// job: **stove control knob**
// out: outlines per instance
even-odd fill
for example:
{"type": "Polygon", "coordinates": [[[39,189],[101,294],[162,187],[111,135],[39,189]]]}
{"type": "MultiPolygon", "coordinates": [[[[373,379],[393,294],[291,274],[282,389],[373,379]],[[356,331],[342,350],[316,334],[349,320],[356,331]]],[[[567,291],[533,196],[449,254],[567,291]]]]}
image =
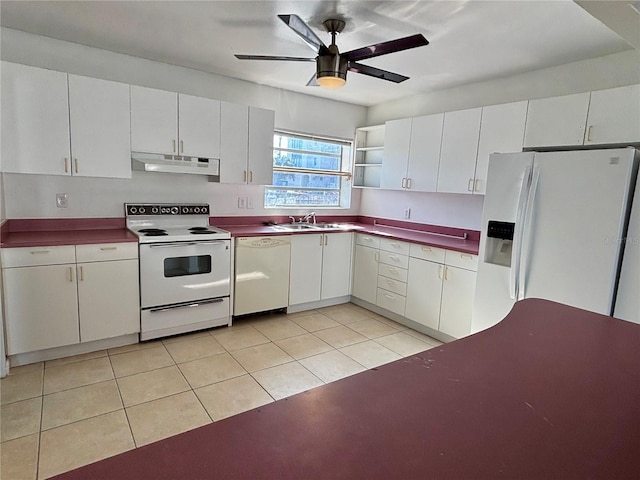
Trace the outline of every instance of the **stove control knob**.
{"type": "Polygon", "coordinates": [[[189,207],[183,206],[182,209],[182,214],[189,214],[189,207]]]}
{"type": "Polygon", "coordinates": [[[174,214],[174,215],[179,213],[179,208],[177,206],[173,206],[172,208],[171,206],[170,213],[173,214],[174,214]]]}
{"type": "Polygon", "coordinates": [[[198,207],[194,207],[193,212],[196,213],[200,213],[200,208],[198,207]]]}
{"type": "Polygon", "coordinates": [[[152,207],[152,213],[154,214],[158,214],[159,212],[159,208],[157,207],[152,207]]]}
{"type": "Polygon", "coordinates": [[[137,212],[137,208],[135,207],[130,207],[130,213],[132,214],[136,214],[137,212]]]}
{"type": "Polygon", "coordinates": [[[139,214],[145,214],[146,212],[146,211],[145,207],[140,207],[138,211],[139,214]]]}

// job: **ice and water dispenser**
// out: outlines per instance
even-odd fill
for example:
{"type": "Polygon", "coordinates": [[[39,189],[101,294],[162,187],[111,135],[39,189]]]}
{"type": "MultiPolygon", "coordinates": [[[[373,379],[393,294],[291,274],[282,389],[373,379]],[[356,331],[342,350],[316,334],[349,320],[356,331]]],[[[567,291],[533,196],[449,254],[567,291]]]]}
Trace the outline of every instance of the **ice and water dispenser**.
{"type": "Polygon", "coordinates": [[[507,267],[511,267],[512,247],[515,227],[515,223],[490,220],[487,226],[487,237],[485,247],[485,263],[489,263],[507,267]]]}

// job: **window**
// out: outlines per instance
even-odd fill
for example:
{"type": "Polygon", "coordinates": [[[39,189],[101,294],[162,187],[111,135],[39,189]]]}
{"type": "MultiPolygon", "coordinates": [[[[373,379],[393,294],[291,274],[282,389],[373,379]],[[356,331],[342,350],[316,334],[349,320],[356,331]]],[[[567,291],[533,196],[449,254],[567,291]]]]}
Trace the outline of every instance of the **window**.
{"type": "Polygon", "coordinates": [[[350,161],[352,143],[347,141],[301,135],[284,132],[274,132],[273,165],[273,184],[265,188],[265,207],[348,207],[350,200],[349,184],[351,176],[347,169],[350,165],[350,161]]]}

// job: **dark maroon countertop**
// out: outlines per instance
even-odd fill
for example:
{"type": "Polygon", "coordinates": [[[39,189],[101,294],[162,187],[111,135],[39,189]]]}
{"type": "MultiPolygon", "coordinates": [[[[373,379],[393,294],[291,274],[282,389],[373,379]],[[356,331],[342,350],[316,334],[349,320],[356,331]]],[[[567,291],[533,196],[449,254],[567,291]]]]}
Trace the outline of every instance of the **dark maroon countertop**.
{"type": "Polygon", "coordinates": [[[73,245],[130,242],[137,242],[137,236],[128,231],[125,227],[124,218],[96,218],[92,219],[39,219],[9,220],[2,225],[0,247],[4,248],[23,247],[73,245]]]}
{"type": "Polygon", "coordinates": [[[529,299],[517,303],[504,321],[479,333],[214,423],[54,477],[60,480],[85,479],[155,480],[172,479],[365,479],[370,480],[407,479],[636,479],[640,470],[640,325],[543,300],[529,299]]]}
{"type": "MultiPolygon", "coordinates": [[[[209,223],[230,232],[233,237],[270,236],[327,233],[346,231],[352,231],[447,249],[472,254],[478,254],[479,246],[479,232],[470,230],[389,220],[376,220],[369,217],[318,217],[318,222],[327,223],[342,223],[341,228],[316,230],[286,231],[273,226],[268,226],[256,221],[256,217],[233,218],[234,223],[229,223],[233,217],[212,217],[209,223]],[[460,238],[465,232],[469,238],[466,239],[460,238]],[[243,221],[251,224],[242,224],[243,221]]],[[[289,219],[285,217],[265,217],[265,221],[275,221],[280,224],[289,223],[289,219]]]]}

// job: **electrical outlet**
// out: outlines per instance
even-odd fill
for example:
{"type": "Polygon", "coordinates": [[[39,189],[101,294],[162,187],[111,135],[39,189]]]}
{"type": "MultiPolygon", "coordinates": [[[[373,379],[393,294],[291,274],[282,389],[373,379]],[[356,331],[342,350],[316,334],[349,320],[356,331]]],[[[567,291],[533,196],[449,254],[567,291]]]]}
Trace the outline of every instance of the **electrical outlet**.
{"type": "Polygon", "coordinates": [[[247,209],[253,209],[254,207],[253,199],[251,196],[247,196],[246,199],[246,205],[247,209]]]}
{"type": "Polygon", "coordinates": [[[237,200],[239,209],[243,209],[246,208],[246,197],[238,197],[237,200]]]}
{"type": "Polygon", "coordinates": [[[404,210],[404,219],[410,219],[410,217],[411,209],[409,207],[404,210]]]}
{"type": "Polygon", "coordinates": [[[68,206],[68,197],[66,193],[60,193],[56,194],[56,204],[57,208],[67,208],[68,206]]]}

